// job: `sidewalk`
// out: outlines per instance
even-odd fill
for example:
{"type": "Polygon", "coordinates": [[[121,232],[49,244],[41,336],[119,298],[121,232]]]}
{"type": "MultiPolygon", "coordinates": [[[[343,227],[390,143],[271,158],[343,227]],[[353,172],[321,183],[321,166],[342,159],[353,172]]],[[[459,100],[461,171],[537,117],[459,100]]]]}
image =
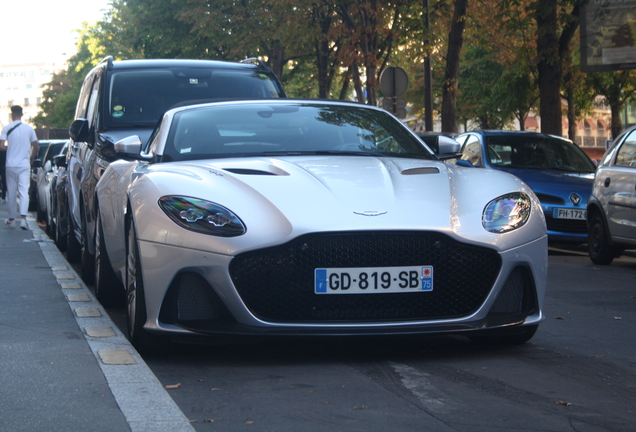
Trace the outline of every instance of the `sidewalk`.
{"type": "Polygon", "coordinates": [[[20,230],[18,220],[14,228],[6,228],[3,223],[7,216],[7,204],[1,203],[0,211],[0,432],[35,431],[98,432],[104,431],[161,432],[195,431],[191,425],[135,350],[112,322],[107,314],[53,243],[30,215],[28,222],[31,230],[20,230]]]}

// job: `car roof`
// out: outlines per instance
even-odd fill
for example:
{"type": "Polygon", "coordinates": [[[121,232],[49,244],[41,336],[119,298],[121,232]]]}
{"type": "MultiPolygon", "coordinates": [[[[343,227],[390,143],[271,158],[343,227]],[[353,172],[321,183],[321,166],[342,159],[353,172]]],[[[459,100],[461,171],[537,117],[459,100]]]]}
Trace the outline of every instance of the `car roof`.
{"type": "Polygon", "coordinates": [[[565,141],[572,142],[568,139],[560,136],[548,134],[537,132],[526,131],[504,130],[475,130],[466,132],[463,134],[474,133],[478,133],[484,136],[529,136],[547,138],[559,139],[565,141]]]}
{"type": "Polygon", "coordinates": [[[180,111],[221,105],[250,104],[272,104],[295,105],[314,105],[347,106],[384,112],[388,112],[382,108],[354,101],[338,100],[334,99],[304,98],[265,98],[261,99],[222,99],[210,100],[194,101],[194,103],[189,103],[192,101],[186,101],[182,104],[178,104],[167,112],[180,111]]]}
{"type": "Polygon", "coordinates": [[[226,69],[267,70],[257,64],[211,60],[177,59],[134,59],[132,60],[119,60],[110,62],[107,67],[112,70],[139,69],[168,68],[203,68],[226,69]]]}

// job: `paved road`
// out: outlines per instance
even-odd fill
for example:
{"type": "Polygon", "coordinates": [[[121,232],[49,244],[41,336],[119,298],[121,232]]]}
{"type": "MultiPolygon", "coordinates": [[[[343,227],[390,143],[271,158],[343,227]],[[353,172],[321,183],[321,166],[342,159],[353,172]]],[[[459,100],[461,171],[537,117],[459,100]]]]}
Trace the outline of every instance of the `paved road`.
{"type": "Polygon", "coordinates": [[[197,431],[379,431],[535,431],[634,431],[636,415],[636,349],[634,336],[636,319],[636,257],[621,258],[608,267],[594,266],[586,255],[552,250],[550,256],[548,295],[546,301],[546,320],[530,343],[514,347],[478,347],[459,337],[380,339],[298,339],[251,343],[221,343],[210,346],[176,346],[169,352],[144,358],[162,384],[179,387],[168,391],[197,431]]]}

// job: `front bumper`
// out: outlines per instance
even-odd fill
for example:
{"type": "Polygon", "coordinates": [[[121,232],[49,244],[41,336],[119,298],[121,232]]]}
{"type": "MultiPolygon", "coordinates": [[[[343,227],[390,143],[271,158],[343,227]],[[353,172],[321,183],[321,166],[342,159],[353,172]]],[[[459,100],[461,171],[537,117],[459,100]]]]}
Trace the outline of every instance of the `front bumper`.
{"type": "MultiPolygon", "coordinates": [[[[144,241],[140,245],[148,320],[144,327],[150,331],[178,334],[309,335],[366,335],[444,333],[522,325],[534,325],[542,321],[547,271],[547,236],[504,252],[470,246],[442,236],[440,249],[448,248],[452,254],[412,258],[419,264],[436,266],[436,298],[427,295],[432,293],[345,295],[315,297],[312,280],[304,284],[309,286],[301,296],[294,296],[288,284],[276,284],[276,280],[285,281],[295,277],[306,278],[306,267],[310,270],[317,264],[311,261],[302,264],[288,259],[297,258],[297,247],[311,249],[316,245],[301,238],[266,253],[256,252],[256,261],[267,264],[256,270],[252,269],[255,253],[234,257],[144,241]],[[476,255],[492,255],[487,260],[497,265],[475,284],[466,276],[479,271],[483,261],[470,262],[476,255]],[[281,308],[276,307],[282,302],[289,303],[281,308]],[[454,273],[465,275],[458,279],[454,273]],[[445,274],[454,277],[444,279],[445,274]],[[281,279],[281,270],[286,276],[281,279]]],[[[359,266],[373,266],[377,248],[366,258],[354,258],[352,264],[359,266]]],[[[408,265],[396,254],[396,261],[387,264],[387,258],[377,257],[385,265],[408,265]]],[[[330,267],[329,252],[321,260],[321,267],[330,267]]],[[[430,241],[434,248],[440,238],[433,236],[430,241]]],[[[334,256],[332,262],[342,262],[343,256],[334,256]]],[[[426,246],[419,251],[426,254],[430,247],[426,246]]]]}

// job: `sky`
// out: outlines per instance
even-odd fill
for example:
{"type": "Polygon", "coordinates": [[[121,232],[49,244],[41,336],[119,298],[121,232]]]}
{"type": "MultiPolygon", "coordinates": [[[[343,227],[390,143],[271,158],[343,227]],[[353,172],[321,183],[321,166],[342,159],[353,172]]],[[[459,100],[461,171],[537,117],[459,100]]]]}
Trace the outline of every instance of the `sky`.
{"type": "Polygon", "coordinates": [[[3,41],[0,47],[0,61],[4,62],[13,61],[41,61],[67,59],[75,53],[75,42],[78,35],[73,31],[81,28],[83,20],[93,24],[102,18],[103,12],[109,8],[109,0],[0,0],[0,14],[2,21],[3,41]]]}

